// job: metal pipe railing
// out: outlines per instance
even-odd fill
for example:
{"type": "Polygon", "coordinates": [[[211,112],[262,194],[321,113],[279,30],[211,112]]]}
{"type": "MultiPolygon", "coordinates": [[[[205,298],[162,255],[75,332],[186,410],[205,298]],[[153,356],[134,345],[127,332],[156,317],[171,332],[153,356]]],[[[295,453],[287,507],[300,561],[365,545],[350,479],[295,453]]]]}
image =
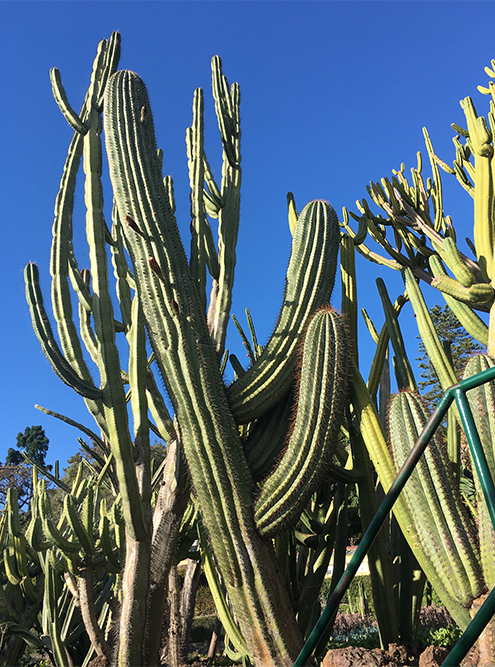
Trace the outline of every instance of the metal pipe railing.
{"type": "MultiPolygon", "coordinates": [[[[479,479],[488,507],[492,522],[495,529],[495,488],[467,398],[465,394],[469,390],[495,379],[495,367],[492,367],[451,387],[445,392],[416,442],[383,500],[346,569],[328,600],[325,608],[292,667],[306,667],[321,637],[331,622],[347,589],[384,522],[438,427],[442,422],[447,411],[451,404],[456,401],[479,479]]],[[[487,598],[479,611],[441,667],[452,667],[459,664],[473,645],[495,612],[495,588],[487,598]]]]}

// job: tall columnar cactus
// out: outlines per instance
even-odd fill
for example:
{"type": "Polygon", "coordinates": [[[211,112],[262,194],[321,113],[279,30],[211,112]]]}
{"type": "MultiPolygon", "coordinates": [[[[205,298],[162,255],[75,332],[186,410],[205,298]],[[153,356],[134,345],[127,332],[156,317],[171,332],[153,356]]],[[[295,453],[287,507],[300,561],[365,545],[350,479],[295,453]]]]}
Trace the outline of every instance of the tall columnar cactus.
{"type": "Polygon", "coordinates": [[[118,35],[100,45],[87,98],[80,115],[71,109],[56,72],[51,75],[55,96],[74,132],[57,202],[52,251],[52,302],[60,343],[56,339],[47,318],[34,264],[26,268],[26,287],[34,326],[46,355],[61,379],[83,396],[100,432],[91,434],[103,454],[101,478],[110,474],[118,494],[110,511],[88,491],[67,493],[62,517],[57,523],[43,494],[34,528],[39,549],[56,549],[50,563],[77,582],[86,631],[101,656],[122,665],[158,665],[168,574],[181,552],[176,550],[181,518],[190,495],[199,514],[202,551],[213,587],[217,581],[218,598],[233,647],[257,665],[289,665],[298,653],[302,639],[269,537],[275,537],[294,525],[329,470],[346,398],[346,373],[341,366],[346,334],[338,315],[328,307],[336,269],[340,231],[334,210],[324,200],[308,203],[299,216],[292,210],[293,244],[278,325],[263,351],[257,350],[250,369],[226,389],[220,368],[231,304],[239,214],[240,162],[239,86],[228,86],[217,57],[212,60],[213,91],[223,150],[222,182],[216,185],[203,148],[203,91],[194,92],[193,122],[186,135],[191,191],[191,252],[188,260],[177,228],[172,179],[162,177],[162,153],[156,147],[150,102],[143,82],[134,72],[116,71],[118,35]],[[123,565],[122,579],[117,582],[120,610],[113,635],[106,637],[90,612],[94,561],[98,562],[98,549],[109,571],[123,565]],[[266,410],[283,411],[285,433],[270,454],[275,470],[265,469],[260,491],[253,480],[262,470],[240,433],[263,429],[266,410]],[[91,269],[79,271],[72,243],[72,213],[75,178],[82,157],[85,178],[86,229],[91,269]],[[107,151],[115,202],[110,230],[103,215],[101,124],[102,107],[107,151]],[[168,453],[158,493],[154,495],[150,466],[150,429],[168,441],[168,453]],[[174,408],[173,422],[152,375],[157,366],[174,408]],[[129,350],[127,370],[123,370],[118,335],[124,333],[129,350]],[[95,383],[85,361],[84,347],[98,369],[99,381],[95,383]],[[73,319],[70,285],[78,299],[79,331],[73,319]],[[286,407],[292,396],[297,406],[292,432],[286,407]],[[218,219],[218,249],[214,241],[209,219],[218,219]],[[110,249],[115,279],[115,300],[108,270],[110,249]],[[207,272],[213,281],[210,299],[206,298],[207,272]],[[116,548],[108,536],[114,524],[116,548]],[[125,539],[120,531],[120,512],[125,526],[125,539]],[[91,531],[91,516],[100,536],[91,531]],[[318,383],[307,382],[317,373],[318,383]]]}
{"type": "MultiPolygon", "coordinates": [[[[458,623],[462,626],[466,623],[466,613],[475,598],[484,592],[485,586],[480,567],[480,556],[475,535],[474,522],[465,509],[447,457],[445,444],[437,437],[426,451],[405,487],[403,501],[411,518],[422,529],[418,531],[419,541],[416,555],[424,572],[458,623]]],[[[397,471],[399,470],[413,445],[425,426],[429,416],[417,394],[408,390],[396,395],[391,402],[389,414],[390,445],[397,471]]]]}
{"type": "MultiPolygon", "coordinates": [[[[296,227],[283,304],[277,327],[261,356],[250,370],[232,386],[227,397],[220,373],[216,346],[212,344],[204,304],[205,281],[194,283],[164,187],[154,137],[153,120],[144,83],[132,72],[119,72],[111,78],[106,95],[105,130],[112,183],[129,253],[132,259],[137,288],[155,357],[164,377],[175,411],[196,499],[221,573],[240,626],[254,659],[267,665],[274,660],[289,660],[298,641],[294,626],[288,633],[287,605],[282,588],[275,582],[268,545],[260,539],[259,520],[251,514],[253,489],[236,422],[253,421],[285,395],[293,381],[297,345],[308,319],[316,308],[327,303],[332,290],[338,244],[338,225],[332,209],[325,202],[313,202],[302,212],[296,227]],[[251,583],[254,579],[259,592],[255,595],[251,583]]],[[[299,494],[295,483],[287,488],[276,512],[279,530],[297,518],[309,496],[299,494]]],[[[326,441],[324,436],[320,446],[309,450],[304,459],[289,462],[311,482],[326,441]]],[[[240,168],[235,157],[235,118],[229,115],[230,133],[222,134],[227,171],[234,174],[240,168]]],[[[222,100],[227,110],[236,108],[238,93],[235,85],[230,93],[224,82],[222,100]]],[[[280,500],[274,491],[263,496],[262,502],[272,505],[280,500]]],[[[220,62],[213,60],[214,78],[220,62]]],[[[204,266],[206,258],[191,258],[204,266]]],[[[323,355],[335,353],[336,343],[323,355]]],[[[228,260],[218,255],[219,264],[228,260]]],[[[190,153],[201,152],[197,145],[190,153]]],[[[306,487],[310,494],[314,483],[306,487]]]]}

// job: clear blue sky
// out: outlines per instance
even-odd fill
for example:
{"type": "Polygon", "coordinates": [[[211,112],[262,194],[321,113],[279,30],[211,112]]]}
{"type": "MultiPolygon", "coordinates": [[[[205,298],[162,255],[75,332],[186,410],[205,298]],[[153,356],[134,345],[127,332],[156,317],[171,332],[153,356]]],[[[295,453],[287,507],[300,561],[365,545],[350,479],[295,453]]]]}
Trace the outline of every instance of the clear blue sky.
{"type": "MultiPolygon", "coordinates": [[[[428,127],[438,155],[451,162],[454,156],[450,122],[464,123],[458,100],[470,94],[484,116],[488,105],[475,88],[488,80],[483,70],[495,56],[495,2],[314,2],[274,2],[237,1],[211,2],[97,2],[0,2],[0,46],[2,70],[1,153],[2,240],[0,246],[0,268],[2,273],[1,386],[2,435],[0,461],[24,427],[41,423],[50,439],[49,463],[58,457],[62,464],[78,450],[77,431],[35,410],[35,402],[94,427],[81,398],[59,381],[44,358],[32,330],[24,295],[23,268],[28,261],[38,262],[46,300],[49,304],[49,260],[54,203],[71,132],[52,98],[48,69],[58,67],[73,107],[80,109],[98,41],[118,29],[123,37],[120,67],[137,71],[148,84],[158,141],[165,153],[164,171],[174,177],[179,217],[186,245],[189,220],[188,181],[184,134],[191,120],[191,101],[195,86],[204,87],[207,103],[206,127],[208,155],[218,170],[218,139],[210,93],[210,58],[220,54],[227,79],[240,82],[241,96],[243,185],[238,260],[233,312],[244,322],[244,307],[250,307],[261,341],[265,342],[277,318],[290,246],[285,193],[294,192],[299,210],[309,199],[326,198],[340,215],[343,204],[355,210],[354,201],[366,196],[365,186],[405,162],[407,170],[416,163],[416,151],[423,151],[422,126],[428,127]]],[[[383,276],[394,299],[401,288],[400,278],[385,268],[359,263],[359,299],[380,327],[383,321],[374,283],[375,276],[383,276]]],[[[446,184],[446,211],[452,215],[460,237],[471,234],[472,204],[459,186],[446,184]]],[[[407,312],[404,321],[411,361],[418,355],[414,321],[407,312]]],[[[366,370],[374,347],[364,328],[360,337],[362,366],[366,370]]],[[[76,226],[84,225],[80,193],[76,226]]],[[[80,246],[79,265],[84,266],[84,246],[80,246]]],[[[338,289],[333,304],[339,308],[338,289]]],[[[443,302],[439,295],[430,302],[443,302]]]]}

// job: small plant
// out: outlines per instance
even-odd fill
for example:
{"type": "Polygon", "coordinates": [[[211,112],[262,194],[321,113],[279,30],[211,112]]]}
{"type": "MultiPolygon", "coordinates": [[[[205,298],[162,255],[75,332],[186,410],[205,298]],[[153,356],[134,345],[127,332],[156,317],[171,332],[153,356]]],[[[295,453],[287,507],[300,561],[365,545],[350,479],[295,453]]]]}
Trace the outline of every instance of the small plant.
{"type": "Polygon", "coordinates": [[[457,642],[463,633],[455,623],[446,609],[441,606],[429,605],[422,608],[420,613],[418,634],[417,635],[417,642],[419,650],[424,650],[428,645],[442,646],[450,650],[457,642]]]}

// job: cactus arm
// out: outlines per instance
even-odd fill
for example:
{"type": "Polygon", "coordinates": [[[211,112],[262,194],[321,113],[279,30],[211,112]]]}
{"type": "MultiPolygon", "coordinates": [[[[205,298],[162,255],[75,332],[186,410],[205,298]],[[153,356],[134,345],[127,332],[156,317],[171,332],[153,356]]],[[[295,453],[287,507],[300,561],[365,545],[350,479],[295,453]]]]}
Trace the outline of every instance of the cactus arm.
{"type": "Polygon", "coordinates": [[[84,270],[80,272],[78,268],[76,260],[72,250],[69,250],[68,255],[68,261],[69,277],[73,288],[78,298],[79,304],[87,313],[90,313],[92,309],[92,302],[88,284],[84,278],[84,270]]]}
{"type": "Polygon", "coordinates": [[[38,504],[38,510],[42,523],[44,533],[51,544],[59,549],[65,554],[75,554],[80,550],[81,546],[79,542],[66,539],[59,529],[54,523],[49,499],[45,490],[40,496],[38,504]]]}
{"type": "Polygon", "coordinates": [[[81,519],[75,506],[74,501],[71,495],[67,494],[64,499],[64,512],[70,526],[82,548],[85,553],[85,558],[90,559],[94,553],[94,547],[91,530],[91,534],[87,531],[86,527],[81,519]]]}
{"type": "Polygon", "coordinates": [[[204,529],[199,526],[198,529],[201,557],[204,571],[212,596],[214,600],[216,609],[223,626],[236,651],[242,656],[248,656],[249,653],[247,645],[227,603],[212,556],[208,547],[208,541],[204,533],[204,529]]]}
{"type": "Polygon", "coordinates": [[[471,99],[467,96],[461,103],[467,122],[470,144],[474,156],[475,182],[474,211],[474,243],[481,270],[487,282],[493,278],[493,252],[495,240],[493,230],[494,212],[493,208],[494,202],[492,165],[493,155],[493,146],[491,142],[491,134],[483,117],[478,117],[471,99]]]}
{"type": "Polygon", "coordinates": [[[455,241],[451,237],[446,237],[443,241],[443,246],[440,251],[440,255],[454,275],[457,280],[465,287],[469,288],[476,281],[472,271],[464,261],[462,255],[457,248],[455,241]]]}
{"type": "Polygon", "coordinates": [[[88,399],[102,399],[102,390],[95,387],[91,380],[79,376],[77,372],[63,355],[54,337],[44,306],[43,299],[39,283],[39,270],[33,263],[26,265],[24,274],[26,286],[26,295],[31,314],[31,318],[34,330],[45,355],[50,362],[55,372],[63,382],[88,399]]]}
{"type": "Polygon", "coordinates": [[[79,569],[79,575],[78,584],[79,604],[84,625],[92,646],[99,657],[108,660],[111,658],[111,648],[105,639],[104,634],[98,623],[97,615],[95,606],[94,587],[94,568],[90,565],[79,569]]]}
{"type": "Polygon", "coordinates": [[[50,636],[56,667],[72,667],[69,661],[68,654],[61,637],[61,620],[58,614],[58,607],[57,603],[60,593],[60,585],[59,576],[52,564],[47,560],[45,570],[45,581],[44,610],[43,614],[46,618],[47,629],[50,636]]]}
{"type": "Polygon", "coordinates": [[[119,32],[115,31],[111,35],[110,39],[106,45],[104,65],[98,81],[98,88],[96,97],[94,99],[95,107],[100,113],[102,110],[105,91],[109,78],[117,69],[120,57],[121,49],[121,36],[119,32]]]}
{"type": "Polygon", "coordinates": [[[242,340],[242,344],[243,344],[245,348],[250,361],[251,365],[255,363],[255,355],[252,348],[250,343],[245,333],[237,319],[233,314],[232,319],[237,330],[242,340]]]}
{"type": "Polygon", "coordinates": [[[149,432],[148,409],[146,389],[146,371],[148,361],[146,351],[146,336],[143,316],[138,297],[134,296],[132,307],[132,322],[128,336],[129,348],[129,379],[131,390],[131,406],[133,418],[134,442],[137,458],[135,464],[141,498],[144,506],[149,506],[151,499],[151,490],[150,447],[149,432]]]}
{"type": "Polygon", "coordinates": [[[131,320],[131,305],[132,301],[129,282],[129,278],[130,272],[125,257],[121,226],[118,219],[118,214],[117,207],[114,202],[112,213],[112,233],[115,238],[115,244],[111,246],[112,262],[114,269],[114,273],[116,280],[116,291],[123,323],[126,330],[130,326],[131,320]]]}
{"type": "Polygon", "coordinates": [[[90,429],[83,425],[65,416],[36,404],[35,408],[47,415],[52,416],[76,428],[94,441],[103,451],[107,451],[107,448],[104,443],[102,439],[94,432],[90,429]]]}
{"type": "Polygon", "coordinates": [[[251,311],[246,307],[245,311],[251,336],[252,348],[254,351],[255,361],[260,356],[263,350],[262,346],[258,344],[254,324],[250,312],[251,311]]]}
{"type": "Polygon", "coordinates": [[[190,268],[193,281],[196,285],[198,294],[203,304],[203,308],[206,312],[206,275],[205,240],[206,213],[203,199],[204,179],[205,181],[204,168],[203,114],[204,110],[203,92],[200,88],[195,90],[193,102],[193,119],[192,126],[187,130],[186,137],[189,171],[191,211],[191,239],[190,268]]]}
{"type": "Polygon", "coordinates": [[[357,328],[357,290],[355,268],[355,248],[354,240],[347,234],[342,234],[340,245],[341,288],[341,312],[344,317],[348,328],[350,352],[358,365],[357,328]]]}
{"type": "Polygon", "coordinates": [[[150,411],[158,430],[158,436],[168,443],[170,443],[177,439],[177,434],[173,424],[173,421],[166,406],[162,396],[159,391],[151,369],[148,369],[147,377],[146,390],[147,399],[150,411]]]}
{"type": "Polygon", "coordinates": [[[460,283],[447,275],[439,274],[432,280],[431,285],[438,290],[451,296],[456,299],[469,305],[488,304],[493,302],[495,292],[493,287],[487,283],[474,283],[469,287],[465,287],[460,283]]]}
{"type": "MultiPolygon", "coordinates": [[[[397,629],[393,595],[392,579],[383,532],[370,548],[368,556],[372,585],[377,606],[377,615],[382,645],[387,645],[391,641],[397,641],[397,629]]],[[[371,466],[368,454],[360,436],[351,429],[350,436],[353,460],[359,461],[362,475],[358,482],[359,498],[363,527],[367,526],[371,522],[373,511],[377,509],[377,501],[374,485],[371,474],[371,466]]],[[[347,268],[348,281],[343,282],[343,300],[350,301],[346,309],[349,314],[350,326],[357,342],[357,301],[355,294],[354,242],[348,237],[347,248],[341,250],[341,266],[347,268]],[[345,261],[349,254],[352,261],[345,261]]],[[[389,330],[377,339],[377,348],[370,373],[369,383],[373,382],[373,374],[381,375],[389,340],[389,330]]],[[[387,294],[388,315],[387,326],[394,321],[397,329],[395,309],[389,301],[387,294]]],[[[357,364],[357,343],[353,358],[357,364]]],[[[391,330],[395,331],[392,325],[391,330]]]]}
{"type": "MultiPolygon", "coordinates": [[[[375,397],[377,392],[385,361],[388,350],[389,338],[389,334],[387,324],[385,323],[382,328],[376,342],[377,346],[372,362],[367,383],[368,390],[371,396],[375,397]]],[[[399,315],[403,306],[408,300],[401,294],[395,302],[393,307],[396,318],[399,315]]]]}
{"type": "Polygon", "coordinates": [[[221,59],[216,55],[212,60],[212,86],[216,112],[224,153],[223,158],[221,196],[222,206],[218,214],[218,253],[219,275],[213,286],[213,292],[210,299],[214,307],[209,307],[208,318],[210,331],[219,357],[223,354],[227,327],[229,321],[236,259],[236,245],[238,236],[241,176],[240,159],[240,121],[239,112],[240,94],[238,84],[232,84],[230,91],[226,78],[222,73],[221,59]]]}
{"type": "MultiPolygon", "coordinates": [[[[459,301],[448,294],[442,293],[447,304],[467,332],[482,344],[486,346],[488,343],[488,335],[489,331],[488,327],[478,315],[466,304],[459,301]]],[[[434,276],[442,275],[446,274],[444,267],[438,257],[432,256],[429,261],[432,272],[434,276]]]]}
{"type": "Polygon", "coordinates": [[[100,351],[99,370],[104,390],[103,405],[110,445],[115,458],[127,527],[133,538],[142,540],[149,531],[143,509],[143,503],[139,492],[134,463],[134,452],[128,428],[128,417],[125,396],[121,380],[119,356],[115,340],[115,331],[112,300],[108,290],[107,262],[105,248],[105,234],[102,214],[101,167],[100,116],[93,108],[90,115],[89,131],[84,138],[84,154],[86,226],[93,283],[93,311],[96,337],[100,351]]]}
{"type": "Polygon", "coordinates": [[[295,522],[328,467],[332,454],[334,441],[339,431],[347,389],[345,372],[341,364],[347,356],[346,336],[340,318],[329,308],[317,312],[309,324],[304,339],[299,381],[297,411],[293,428],[286,451],[275,470],[264,482],[255,504],[254,512],[257,528],[261,535],[273,536],[295,522]]]}
{"type": "MultiPolygon", "coordinates": [[[[203,154],[205,181],[205,186],[203,190],[205,205],[208,215],[213,218],[218,219],[219,213],[224,204],[220,191],[215,181],[205,153],[203,154]]],[[[212,278],[218,279],[219,271],[218,260],[215,264],[215,270],[211,274],[212,278]]],[[[212,255],[216,256],[216,250],[212,255]]]]}
{"type": "Polygon", "coordinates": [[[451,386],[457,383],[457,379],[454,371],[446,356],[430,317],[426,304],[415,279],[409,269],[404,269],[403,274],[407,295],[415,312],[417,326],[429,357],[434,367],[443,390],[445,391],[451,386]]]}
{"type": "MultiPolygon", "coordinates": [[[[91,313],[85,310],[84,306],[79,301],[78,313],[79,311],[79,328],[82,342],[83,342],[91,358],[96,366],[98,366],[99,355],[98,344],[93,330],[91,324],[91,313]]],[[[90,273],[87,269],[83,269],[82,276],[89,289],[90,273]]]]}
{"type": "Polygon", "coordinates": [[[62,84],[59,70],[53,67],[50,71],[50,77],[53,95],[62,113],[73,130],[82,135],[86,134],[87,129],[79,117],[77,113],[73,110],[68,101],[64,88],[62,84]]]}
{"type": "MultiPolygon", "coordinates": [[[[364,257],[374,263],[386,266],[395,270],[401,270],[402,264],[394,259],[390,259],[372,251],[361,240],[360,244],[355,242],[356,250],[364,257]]],[[[354,240],[357,238],[357,234],[352,229],[349,224],[349,215],[346,209],[344,207],[344,220],[342,224],[348,235],[354,240]]],[[[356,216],[360,221],[363,216],[356,216]]],[[[368,228],[366,223],[366,229],[368,228]]],[[[358,241],[360,240],[358,236],[358,241]]]]}
{"type": "MultiPolygon", "coordinates": [[[[397,611],[393,593],[392,575],[385,534],[385,530],[381,530],[368,552],[368,559],[369,567],[381,644],[387,646],[389,642],[397,641],[398,632],[397,623],[397,611]]],[[[358,496],[363,530],[367,529],[378,509],[378,502],[370,458],[361,434],[354,428],[350,427],[350,435],[352,458],[355,464],[359,461],[361,476],[357,484],[358,496]]]]}
{"type": "Polygon", "coordinates": [[[395,358],[397,363],[399,388],[402,389],[408,388],[413,390],[416,386],[414,375],[406,354],[404,343],[395,311],[387,292],[385,284],[382,279],[378,278],[376,282],[384,311],[388,332],[395,354],[395,358]]]}
{"type": "Polygon", "coordinates": [[[293,392],[289,391],[278,403],[257,420],[244,443],[244,448],[246,459],[252,475],[257,482],[263,479],[270,471],[274,463],[280,455],[286,445],[288,434],[291,414],[293,409],[294,399],[293,392]]]}
{"type": "Polygon", "coordinates": [[[426,128],[423,128],[423,133],[432,171],[433,181],[431,193],[431,197],[433,202],[435,215],[434,226],[435,231],[445,231],[443,203],[442,183],[438,166],[438,161],[434,153],[433,146],[426,128]]]}
{"type": "Polygon", "coordinates": [[[257,362],[240,378],[229,387],[228,394],[230,405],[236,421],[246,423],[256,418],[273,405],[283,396],[291,385],[296,361],[297,346],[309,318],[318,308],[328,303],[333,289],[339,243],[339,233],[338,222],[334,211],[327,202],[317,201],[307,205],[300,215],[293,240],[282,307],[276,327],[257,362]]]}
{"type": "Polygon", "coordinates": [[[294,236],[296,226],[299,215],[296,206],[295,199],[293,193],[289,192],[287,194],[288,216],[289,228],[292,236],[294,236]]]}

